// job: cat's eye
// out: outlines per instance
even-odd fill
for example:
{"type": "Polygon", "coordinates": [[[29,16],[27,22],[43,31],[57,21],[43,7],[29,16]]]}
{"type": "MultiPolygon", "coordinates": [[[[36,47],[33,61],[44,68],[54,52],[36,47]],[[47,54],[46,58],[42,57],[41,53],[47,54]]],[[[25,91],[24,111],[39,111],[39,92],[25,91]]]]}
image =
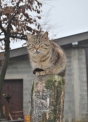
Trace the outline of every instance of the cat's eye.
{"type": "Polygon", "coordinates": [[[47,46],[49,46],[49,44],[44,44],[47,46]]]}
{"type": "Polygon", "coordinates": [[[30,45],[31,44],[27,44],[28,48],[30,45]]]}
{"type": "Polygon", "coordinates": [[[32,43],[32,47],[34,48],[35,47],[32,43]]]}

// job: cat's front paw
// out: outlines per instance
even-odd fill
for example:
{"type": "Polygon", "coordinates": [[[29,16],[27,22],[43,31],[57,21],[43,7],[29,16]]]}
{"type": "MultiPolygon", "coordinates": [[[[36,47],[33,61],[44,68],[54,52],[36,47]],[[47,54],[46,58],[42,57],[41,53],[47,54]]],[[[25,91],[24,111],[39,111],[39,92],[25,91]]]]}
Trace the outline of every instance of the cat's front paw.
{"type": "Polygon", "coordinates": [[[38,76],[40,75],[40,72],[36,72],[35,75],[38,76]]]}
{"type": "Polygon", "coordinates": [[[40,72],[45,70],[38,68],[37,68],[33,70],[33,74],[36,74],[36,72],[40,72]]]}
{"type": "Polygon", "coordinates": [[[36,76],[41,76],[45,75],[45,72],[43,71],[39,72],[36,72],[36,76]]]}

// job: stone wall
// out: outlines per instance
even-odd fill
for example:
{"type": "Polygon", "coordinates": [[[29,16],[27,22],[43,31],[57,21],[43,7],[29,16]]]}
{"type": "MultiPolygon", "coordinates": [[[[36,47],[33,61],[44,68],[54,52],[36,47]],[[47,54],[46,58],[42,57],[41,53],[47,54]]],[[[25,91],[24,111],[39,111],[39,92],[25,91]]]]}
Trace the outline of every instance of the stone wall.
{"type": "MultiPolygon", "coordinates": [[[[66,83],[65,99],[64,114],[64,122],[65,122],[68,118],[69,122],[71,122],[72,119],[76,118],[76,120],[80,120],[80,118],[87,118],[88,114],[87,107],[88,102],[87,101],[87,84],[86,67],[85,54],[85,50],[83,49],[79,49],[73,48],[75,49],[65,49],[66,54],[67,56],[68,62],[66,70],[66,77],[65,75],[66,83]]],[[[23,56],[10,59],[10,61],[7,72],[6,77],[6,79],[23,79],[23,105],[24,113],[27,114],[27,113],[30,108],[29,99],[30,101],[30,94],[32,82],[34,78],[34,74],[33,76],[32,71],[30,64],[28,60],[28,56],[26,55],[27,56],[23,56]]]]}

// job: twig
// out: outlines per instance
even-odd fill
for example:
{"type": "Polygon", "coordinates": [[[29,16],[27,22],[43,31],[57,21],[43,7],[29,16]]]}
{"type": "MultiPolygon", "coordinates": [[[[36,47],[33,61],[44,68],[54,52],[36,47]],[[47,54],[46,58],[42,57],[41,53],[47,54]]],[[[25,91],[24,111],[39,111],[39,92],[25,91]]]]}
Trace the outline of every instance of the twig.
{"type": "Polygon", "coordinates": [[[17,8],[11,16],[11,17],[8,22],[7,31],[9,31],[9,28],[11,24],[12,19],[15,17],[18,12],[18,10],[19,6],[17,4],[17,8]]]}
{"type": "Polygon", "coordinates": [[[22,36],[24,35],[19,36],[15,35],[10,35],[11,38],[15,38],[20,39],[27,40],[27,39],[26,35],[22,36]]]}
{"type": "Polygon", "coordinates": [[[0,41],[2,41],[6,38],[2,38],[1,40],[0,38],[0,41]]]}
{"type": "Polygon", "coordinates": [[[3,34],[6,34],[6,30],[3,28],[1,20],[0,21],[0,26],[1,30],[5,33],[3,34]]]}

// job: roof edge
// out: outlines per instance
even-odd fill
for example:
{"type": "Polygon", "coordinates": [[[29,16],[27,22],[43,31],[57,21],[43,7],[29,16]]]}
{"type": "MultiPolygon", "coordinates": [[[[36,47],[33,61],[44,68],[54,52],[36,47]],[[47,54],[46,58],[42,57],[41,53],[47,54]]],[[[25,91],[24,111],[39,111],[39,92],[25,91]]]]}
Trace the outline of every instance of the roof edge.
{"type": "MultiPolygon", "coordinates": [[[[76,42],[83,41],[88,39],[88,32],[86,32],[78,34],[65,37],[53,40],[54,41],[59,45],[62,46],[73,43],[74,42],[76,42]]],[[[23,55],[28,54],[27,47],[22,47],[18,48],[15,49],[11,50],[10,51],[10,58],[13,58],[14,57],[23,55]]],[[[0,57],[0,60],[3,60],[4,58],[4,53],[3,51],[0,57]]]]}
{"type": "Polygon", "coordinates": [[[82,33],[69,36],[57,39],[54,40],[55,42],[61,46],[64,45],[70,44],[74,42],[79,42],[80,41],[87,40],[88,38],[88,31],[86,32],[84,32],[82,33]]]}

